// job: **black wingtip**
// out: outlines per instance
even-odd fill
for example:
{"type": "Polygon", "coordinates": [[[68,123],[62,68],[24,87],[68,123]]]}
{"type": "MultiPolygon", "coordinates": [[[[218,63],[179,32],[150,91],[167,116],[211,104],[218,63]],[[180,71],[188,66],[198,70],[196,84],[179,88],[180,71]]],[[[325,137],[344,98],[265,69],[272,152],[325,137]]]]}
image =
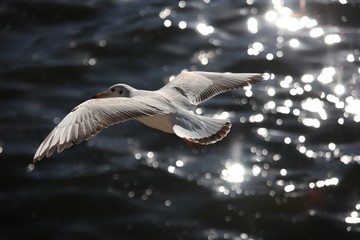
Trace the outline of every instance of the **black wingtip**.
{"type": "Polygon", "coordinates": [[[255,85],[255,84],[263,81],[264,80],[263,75],[264,74],[257,74],[253,76],[245,83],[249,86],[250,85],[255,85]]]}
{"type": "Polygon", "coordinates": [[[35,163],[40,161],[40,159],[41,161],[44,156],[38,155],[35,154],[33,159],[32,162],[35,163]]]}
{"type": "Polygon", "coordinates": [[[263,75],[265,75],[260,73],[256,75],[252,77],[251,77],[250,81],[254,82],[254,84],[258,82],[262,82],[264,79],[263,75]]]}

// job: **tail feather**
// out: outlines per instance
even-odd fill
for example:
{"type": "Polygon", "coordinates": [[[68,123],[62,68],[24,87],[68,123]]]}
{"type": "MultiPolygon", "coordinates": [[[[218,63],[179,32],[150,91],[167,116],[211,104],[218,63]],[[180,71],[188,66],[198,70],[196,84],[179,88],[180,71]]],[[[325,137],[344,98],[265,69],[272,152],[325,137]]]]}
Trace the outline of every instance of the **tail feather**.
{"type": "Polygon", "coordinates": [[[180,137],[184,139],[187,144],[191,146],[195,144],[206,145],[214,143],[223,139],[229,132],[231,127],[231,123],[227,120],[221,119],[215,119],[210,117],[197,115],[187,112],[183,114],[178,113],[175,118],[173,125],[173,129],[175,134],[180,137]],[[195,143],[191,145],[189,143],[195,143]]]}
{"type": "Polygon", "coordinates": [[[221,140],[225,137],[226,137],[230,130],[232,125],[231,124],[230,122],[226,122],[219,131],[215,133],[209,137],[202,138],[198,139],[186,139],[189,141],[203,145],[206,145],[215,143],[221,140]]]}
{"type": "Polygon", "coordinates": [[[193,142],[185,138],[183,138],[184,142],[189,146],[194,149],[198,150],[202,148],[201,147],[202,145],[198,143],[193,142]]]}

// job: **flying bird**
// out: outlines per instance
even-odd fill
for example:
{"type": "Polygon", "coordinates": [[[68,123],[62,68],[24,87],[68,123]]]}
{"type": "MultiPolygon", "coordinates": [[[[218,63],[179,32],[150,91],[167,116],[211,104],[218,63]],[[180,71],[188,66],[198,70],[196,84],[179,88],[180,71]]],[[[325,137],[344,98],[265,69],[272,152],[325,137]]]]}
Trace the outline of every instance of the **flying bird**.
{"type": "Polygon", "coordinates": [[[191,106],[199,104],[225,91],[237,89],[262,81],[262,74],[254,73],[228,73],[198,72],[185,72],[181,73],[159,90],[153,91],[139,90],[125,84],[117,84],[112,86],[104,92],[96,94],[93,98],[82,103],[74,108],[50,133],[41,143],[34,156],[34,162],[51,156],[56,149],[58,153],[96,135],[105,128],[118,123],[133,119],[137,120],[146,125],[164,132],[174,134],[181,138],[192,147],[211,144],[221,140],[227,135],[231,127],[230,121],[226,119],[216,119],[211,117],[198,115],[189,110],[191,106]]]}

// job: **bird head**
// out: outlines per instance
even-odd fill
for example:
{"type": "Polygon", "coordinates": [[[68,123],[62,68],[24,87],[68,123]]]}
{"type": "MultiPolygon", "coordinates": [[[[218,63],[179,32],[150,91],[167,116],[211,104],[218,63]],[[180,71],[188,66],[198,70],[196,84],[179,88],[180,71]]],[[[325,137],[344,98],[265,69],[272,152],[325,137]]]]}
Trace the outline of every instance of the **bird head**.
{"type": "Polygon", "coordinates": [[[93,98],[97,98],[114,97],[130,97],[131,93],[131,92],[135,89],[125,84],[117,84],[112,86],[109,89],[104,92],[99,93],[94,96],[93,98]]]}

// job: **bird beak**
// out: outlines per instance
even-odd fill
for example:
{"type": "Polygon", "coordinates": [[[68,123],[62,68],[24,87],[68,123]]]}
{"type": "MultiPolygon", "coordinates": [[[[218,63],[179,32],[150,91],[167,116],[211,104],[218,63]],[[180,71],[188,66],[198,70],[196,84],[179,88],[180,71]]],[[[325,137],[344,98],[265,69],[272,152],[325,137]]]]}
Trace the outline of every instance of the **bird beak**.
{"type": "Polygon", "coordinates": [[[99,93],[93,96],[93,98],[102,98],[107,97],[107,94],[103,92],[101,93],[99,93]]]}

